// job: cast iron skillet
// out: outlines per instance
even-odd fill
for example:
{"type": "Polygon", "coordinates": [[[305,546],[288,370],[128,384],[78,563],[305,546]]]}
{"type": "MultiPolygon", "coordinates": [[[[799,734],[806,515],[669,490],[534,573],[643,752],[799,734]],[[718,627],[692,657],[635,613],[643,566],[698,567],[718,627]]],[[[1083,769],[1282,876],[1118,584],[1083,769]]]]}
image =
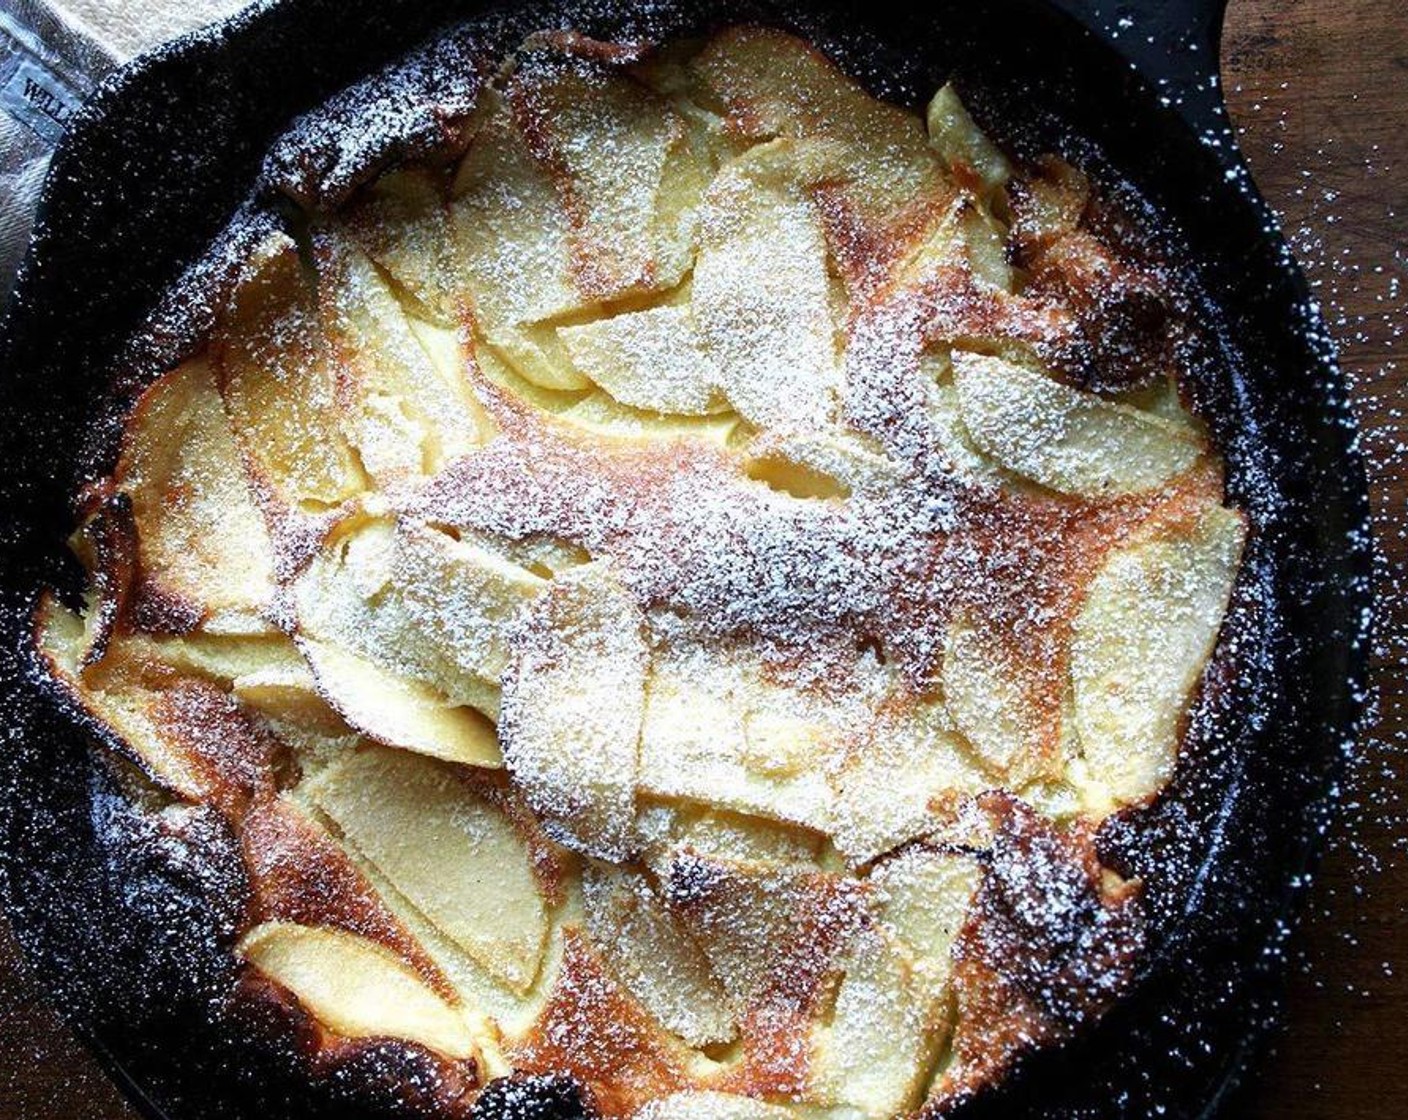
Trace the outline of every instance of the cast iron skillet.
{"type": "MultiPolygon", "coordinates": [[[[990,0],[918,9],[898,0],[829,0],[794,9],[766,0],[721,0],[678,6],[659,0],[648,7],[583,4],[497,16],[482,34],[507,47],[521,31],[554,22],[611,38],[755,16],[802,30],[889,97],[916,102],[955,70],[986,121],[1017,148],[1071,152],[1111,181],[1127,180],[1172,230],[1194,274],[1210,339],[1194,392],[1228,458],[1230,497],[1249,512],[1255,531],[1229,626],[1173,789],[1131,829],[1116,821],[1103,838],[1111,859],[1150,879],[1166,902],[1154,913],[1156,952],[1135,996],[1074,1045],[1029,1061],[1002,1092],[963,1105],[964,1116],[1204,1116],[1227,1101],[1274,1015],[1279,950],[1360,715],[1370,594],[1367,497],[1344,387],[1319,313],[1231,139],[1215,78],[1222,0],[1127,0],[1093,16],[1098,0],[990,0]]],[[[261,7],[142,59],[110,79],[76,121],[54,161],[30,251],[0,340],[3,579],[0,583],[6,735],[3,887],[16,932],[65,1013],[151,1117],[399,1116],[393,1088],[420,1075],[392,1053],[368,1053],[354,1106],[342,1075],[306,1081],[255,1025],[219,1017],[231,976],[227,949],[238,892],[211,870],[231,840],[197,810],[173,830],[134,813],[89,751],[89,737],[37,682],[28,652],[28,617],[38,585],[74,589],[77,575],[63,548],[73,489],[110,451],[111,387],[114,370],[155,372],[178,357],[209,321],[199,272],[154,325],[146,319],[161,296],[239,214],[256,223],[286,210],[274,183],[295,182],[326,202],[346,193],[357,171],[432,147],[456,106],[443,78],[461,59],[462,34],[437,35],[442,26],[483,14],[481,0],[295,0],[261,7]],[[364,129],[355,84],[411,53],[421,63],[371,81],[371,100],[390,95],[407,109],[391,128],[364,129]],[[265,158],[296,116],[311,112],[294,143],[265,158]],[[353,153],[335,140],[358,135],[353,153]]],[[[572,1087],[541,1081],[486,1093],[482,1116],[574,1116],[572,1087]]]]}

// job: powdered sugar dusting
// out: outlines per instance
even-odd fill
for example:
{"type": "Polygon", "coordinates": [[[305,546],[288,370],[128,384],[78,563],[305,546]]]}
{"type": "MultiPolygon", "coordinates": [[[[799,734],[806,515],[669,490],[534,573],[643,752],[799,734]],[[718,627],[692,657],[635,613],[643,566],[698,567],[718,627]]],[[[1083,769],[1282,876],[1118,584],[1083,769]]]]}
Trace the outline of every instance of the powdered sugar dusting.
{"type": "MultiPolygon", "coordinates": [[[[261,243],[221,323],[212,365],[282,585],[259,639],[310,665],[263,711],[214,655],[197,669],[244,699],[265,748],[294,762],[239,758],[237,794],[210,797],[237,830],[267,814],[290,814],[282,841],[331,853],[346,894],[379,892],[376,951],[396,955],[453,1010],[456,1061],[472,1049],[474,1074],[571,1073],[612,1116],[691,1087],[888,1118],[1000,1076],[1026,1043],[1067,1036],[1125,991],[1145,937],[1139,891],[1099,866],[1094,834],[1106,816],[1155,796],[1166,778],[1130,789],[1080,739],[1086,696],[1072,685],[1071,637],[1099,574],[1152,534],[1151,565],[1198,563],[1191,524],[1222,505],[1220,459],[1175,392],[1166,350],[1140,334],[1193,330],[1175,291],[1164,301],[1073,170],[966,158],[992,149],[950,91],[930,122],[873,100],[800,39],[758,27],[663,51],[562,33],[534,36],[494,75],[476,63],[435,121],[459,168],[403,168],[359,200],[349,227],[335,209],[387,144],[278,152],[268,173],[315,210],[308,253],[282,234],[261,243]]],[[[1199,663],[1152,699],[1160,715],[1127,735],[1129,752],[1171,757],[1221,610],[1176,612],[1199,663]]],[[[314,976],[325,1030],[377,1021],[375,1007],[339,1018],[335,965],[314,976]]],[[[112,699],[56,656],[66,684],[101,713],[112,699]]],[[[1099,665],[1114,692],[1141,682],[1132,654],[1099,665]]],[[[277,920],[318,924],[320,911],[282,896],[277,920]]],[[[411,127],[387,107],[386,135],[411,127]]],[[[87,659],[128,656],[121,642],[87,659]]]]}

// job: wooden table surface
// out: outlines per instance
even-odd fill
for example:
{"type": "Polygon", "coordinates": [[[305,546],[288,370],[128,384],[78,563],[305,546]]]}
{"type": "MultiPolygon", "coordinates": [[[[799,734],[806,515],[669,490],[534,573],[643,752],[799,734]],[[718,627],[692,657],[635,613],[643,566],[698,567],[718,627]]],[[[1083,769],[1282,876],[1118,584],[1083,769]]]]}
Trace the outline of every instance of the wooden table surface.
{"type": "MultiPolygon", "coordinates": [[[[1296,945],[1287,998],[1287,1022],[1256,1091],[1236,1107],[1240,1115],[1265,1120],[1397,1120],[1408,1116],[1408,770],[1401,755],[1408,743],[1404,664],[1408,640],[1396,577],[1408,555],[1408,453],[1402,400],[1408,369],[1397,368],[1398,350],[1408,342],[1408,0],[1231,0],[1222,55],[1227,100],[1260,189],[1278,211],[1341,344],[1341,360],[1354,388],[1370,458],[1384,569],[1381,632],[1374,655],[1381,708],[1346,791],[1346,813],[1317,879],[1296,945]]],[[[134,1120],[134,1114],[39,999],[34,985],[15,964],[13,947],[0,931],[0,1120],[134,1120]]]]}

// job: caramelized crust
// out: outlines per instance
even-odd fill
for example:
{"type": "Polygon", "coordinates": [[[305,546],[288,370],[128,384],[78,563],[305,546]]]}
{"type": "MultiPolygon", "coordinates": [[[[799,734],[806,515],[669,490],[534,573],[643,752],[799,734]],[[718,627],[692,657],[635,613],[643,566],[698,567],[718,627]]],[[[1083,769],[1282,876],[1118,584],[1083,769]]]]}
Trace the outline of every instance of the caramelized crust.
{"type": "Polygon", "coordinates": [[[954,946],[954,984],[960,1024],[954,1039],[955,1064],[947,1071],[941,1095],[960,1096],[995,1080],[1034,1043],[1062,1037],[1097,1018],[1128,988],[1144,945],[1144,922],[1137,883],[1106,884],[1089,835],[1078,832],[1062,835],[1010,795],[992,794],[984,796],[983,807],[996,821],[987,869],[967,921],[954,946]]]}

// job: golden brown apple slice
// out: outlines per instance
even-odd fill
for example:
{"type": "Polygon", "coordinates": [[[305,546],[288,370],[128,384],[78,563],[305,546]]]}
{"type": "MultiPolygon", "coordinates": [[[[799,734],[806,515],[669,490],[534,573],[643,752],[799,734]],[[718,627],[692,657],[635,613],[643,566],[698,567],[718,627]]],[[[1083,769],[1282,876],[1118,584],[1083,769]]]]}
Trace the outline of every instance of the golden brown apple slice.
{"type": "Polygon", "coordinates": [[[710,364],[705,355],[688,306],[668,304],[640,311],[628,312],[575,326],[561,327],[558,332],[574,365],[582,374],[607,391],[615,399],[631,407],[662,413],[701,415],[720,410],[710,364]]]}
{"type": "Polygon", "coordinates": [[[303,636],[297,641],[323,697],[353,729],[387,745],[471,766],[498,768],[504,764],[493,724],[475,709],[450,704],[443,696],[419,681],[392,674],[371,661],[335,644],[303,636]]]}
{"type": "Polygon", "coordinates": [[[733,1012],[725,992],[713,974],[707,958],[680,920],[659,898],[644,873],[592,862],[584,871],[583,884],[586,927],[606,963],[647,1010],[666,1027],[695,1048],[728,1041],[736,1034],[733,1012]]]}
{"type": "Polygon", "coordinates": [[[291,721],[321,735],[346,735],[349,728],[322,698],[305,661],[293,641],[283,634],[249,635],[218,635],[197,631],[185,636],[152,638],[134,635],[123,637],[124,656],[163,671],[166,666],[184,676],[212,681],[226,689],[248,710],[275,721],[291,721]]]}
{"type": "Polygon", "coordinates": [[[450,707],[474,706],[492,717],[498,712],[497,680],[506,656],[504,633],[519,607],[546,586],[545,580],[470,535],[459,539],[410,520],[394,525],[386,520],[371,520],[353,526],[330,542],[295,582],[294,599],[301,635],[335,645],[373,663],[384,672],[431,689],[450,707]]]}
{"type": "MultiPolygon", "coordinates": [[[[290,717],[316,736],[346,735],[347,727],[319,697],[295,647],[284,635],[218,636],[197,632],[176,639],[127,634],[109,638],[104,656],[94,665],[85,664],[92,637],[83,620],[46,596],[35,619],[38,647],[51,675],[83,709],[108,730],[105,744],[140,767],[158,786],[194,800],[210,794],[211,778],[221,778],[219,765],[213,769],[170,735],[176,710],[166,694],[213,684],[220,691],[200,693],[202,705],[213,695],[222,701],[228,689],[245,711],[273,723],[290,717]]],[[[219,754],[233,766],[240,765],[235,743],[227,743],[219,754]]]]}
{"type": "MultiPolygon", "coordinates": [[[[700,855],[686,848],[677,848],[659,864],[662,897],[709,959],[712,972],[727,993],[736,1011],[743,1011],[790,970],[798,970],[794,979],[820,986],[828,965],[861,918],[856,885],[806,865],[738,861],[700,855]]],[[[790,997],[805,1001],[818,994],[817,989],[805,992],[793,989],[790,997]]]]}
{"type": "Polygon", "coordinates": [[[84,659],[89,647],[89,635],[84,620],[47,593],[42,597],[36,616],[37,647],[50,675],[81,709],[91,714],[97,727],[105,730],[106,743],[145,771],[160,786],[196,801],[206,792],[199,771],[183,753],[164,736],[156,713],[157,695],[140,683],[139,665],[128,665],[121,650],[112,651],[105,660],[102,677],[92,681],[85,679],[84,659]]]}
{"type": "Polygon", "coordinates": [[[876,906],[882,925],[906,948],[913,963],[916,979],[934,996],[942,995],[952,972],[952,946],[966,920],[968,911],[983,876],[982,866],[976,857],[965,853],[921,845],[910,846],[878,866],[871,879],[876,889],[876,906]]]}
{"type": "Polygon", "coordinates": [[[1071,657],[1075,720],[1086,765],[1095,788],[1090,795],[1112,807],[1146,800],[1172,776],[1187,704],[1216,641],[1237,572],[1246,531],[1244,520],[1236,511],[1210,505],[1195,516],[1112,552],[1094,579],[1073,625],[1071,657]]]}
{"type": "Polygon", "coordinates": [[[1033,172],[1012,182],[1008,192],[1013,213],[1012,239],[1019,252],[1028,253],[1041,250],[1077,228],[1091,198],[1091,186],[1087,177],[1076,167],[1054,156],[1043,156],[1037,161],[1033,172]]]}
{"type": "Polygon", "coordinates": [[[395,1038],[417,1043],[449,1058],[464,1059],[475,1056],[475,1042],[464,1014],[428,988],[415,973],[387,949],[374,942],[342,930],[269,921],[250,930],[235,947],[238,955],[292,994],[328,1030],[347,1038],[395,1038]]]}
{"type": "Polygon", "coordinates": [[[993,783],[970,758],[941,701],[917,700],[910,709],[877,720],[872,734],[834,778],[837,794],[829,831],[838,850],[853,867],[861,865],[914,838],[928,834],[951,823],[962,797],[987,790],[993,783]]]}
{"type": "Polygon", "coordinates": [[[88,644],[82,620],[46,595],[40,602],[36,623],[37,648],[49,673],[75,707],[90,717],[86,722],[104,748],[133,765],[150,783],[134,782],[133,787],[149,792],[151,786],[188,802],[207,802],[234,821],[244,815],[251,803],[269,800],[275,795],[275,767],[284,753],[282,744],[233,700],[224,686],[204,675],[189,675],[160,660],[160,645],[144,637],[118,634],[111,639],[102,658],[90,664],[81,663],[88,644]]]}
{"type": "MultiPolygon", "coordinates": [[[[469,348],[462,340],[463,326],[447,327],[408,315],[405,321],[438,372],[441,379],[450,383],[463,382],[468,379],[470,371],[469,348]]],[[[481,435],[486,441],[492,433],[493,423],[488,415],[480,408],[476,416],[481,426],[481,435]]]]}
{"type": "Polygon", "coordinates": [[[502,805],[452,770],[419,755],[372,747],[355,752],[316,780],[310,794],[349,843],[376,867],[436,927],[516,992],[525,992],[538,974],[549,926],[529,850],[502,805]]]}
{"type": "Polygon", "coordinates": [[[548,588],[549,582],[470,535],[455,536],[409,521],[397,525],[392,562],[393,594],[421,638],[456,673],[497,683],[508,657],[504,633],[520,609],[548,588]]]}
{"type": "Polygon", "coordinates": [[[800,498],[845,498],[856,492],[883,490],[892,486],[900,479],[900,466],[871,448],[862,438],[839,429],[822,432],[786,433],[764,433],[747,445],[748,457],[744,464],[745,474],[779,491],[800,498]]]}
{"type": "Polygon", "coordinates": [[[636,1113],[635,1120],[796,1120],[799,1114],[796,1109],[741,1095],[704,1090],[685,1090],[648,1103],[636,1113]]]}
{"type": "Polygon", "coordinates": [[[725,651],[704,652],[691,656],[656,655],[648,687],[640,743],[640,790],[655,797],[683,799],[823,830],[830,821],[832,796],[825,773],[845,750],[845,738],[820,710],[784,689],[764,683],[756,666],[733,662],[725,651]]]}
{"type": "Polygon", "coordinates": [[[339,365],[341,398],[347,413],[346,428],[374,482],[382,489],[400,480],[436,473],[445,462],[469,451],[490,435],[490,427],[463,374],[446,378],[413,332],[404,310],[374,264],[345,233],[330,228],[314,233],[321,321],[339,365]]]}
{"type": "MultiPolygon", "coordinates": [[[[969,302],[998,293],[1011,294],[1014,286],[1014,273],[1006,254],[1005,231],[992,213],[966,193],[960,193],[940,206],[932,207],[916,225],[915,233],[894,270],[894,284],[901,288],[933,287],[936,277],[954,269],[972,278],[971,293],[959,297],[969,302]]],[[[996,302],[999,316],[1005,304],[996,302]]]]}
{"type": "Polygon", "coordinates": [[[827,1099],[861,1108],[867,1116],[891,1116],[918,1104],[953,1024],[949,990],[953,948],[983,874],[981,863],[971,854],[914,844],[881,863],[871,877],[874,911],[879,924],[859,936],[851,949],[829,1027],[818,1033],[818,1081],[827,1099]]]}
{"type": "Polygon", "coordinates": [[[837,329],[832,316],[826,244],[815,208],[794,180],[792,165],[799,156],[795,142],[781,140],[756,148],[724,168],[706,193],[700,224],[700,244],[693,282],[693,313],[705,351],[724,394],[743,417],[758,426],[803,429],[825,427],[834,410],[839,374],[837,329]]]}
{"type": "Polygon", "coordinates": [[[833,62],[803,40],[774,29],[754,26],[729,28],[712,38],[691,65],[709,100],[723,105],[729,129],[755,140],[779,136],[826,139],[846,149],[826,183],[831,226],[838,236],[838,253],[849,258],[846,242],[852,244],[857,267],[877,252],[882,259],[894,253],[916,212],[949,192],[938,160],[916,115],[876,99],[840,71],[833,62]]]}
{"type": "Polygon", "coordinates": [[[1111,395],[1111,398],[1143,412],[1173,423],[1187,430],[1190,438],[1206,443],[1206,427],[1203,421],[1187,409],[1183,403],[1176,378],[1172,376],[1160,376],[1147,384],[1111,395]]]}
{"type": "Polygon", "coordinates": [[[556,413],[556,419],[598,437],[634,442],[652,442],[685,440],[702,442],[724,447],[729,444],[740,424],[740,416],[730,410],[702,415],[660,414],[626,406],[604,391],[598,390],[587,395],[556,413]]]}
{"type": "Polygon", "coordinates": [[[963,185],[981,197],[988,197],[1006,185],[1012,174],[1011,164],[997,147],[976,124],[951,83],[941,88],[930,101],[926,113],[926,123],[930,140],[949,168],[963,185]]]}
{"type": "Polygon", "coordinates": [[[947,1036],[947,1004],[940,996],[916,981],[910,955],[886,930],[871,928],[861,933],[850,946],[829,1023],[814,1029],[811,1094],[825,1103],[851,1106],[867,1117],[889,1118],[919,1105],[929,1074],[947,1036]]]}
{"type": "Polygon", "coordinates": [[[186,674],[208,678],[226,686],[249,674],[301,669],[303,661],[292,641],[286,635],[277,632],[257,635],[225,635],[195,631],[187,635],[168,637],[149,637],[130,635],[124,640],[145,648],[146,656],[186,674]]]}
{"type": "Polygon", "coordinates": [[[1203,454],[1203,446],[1185,428],[1147,413],[1066,386],[1028,368],[997,357],[957,352],[952,358],[962,420],[978,447],[1012,471],[1058,491],[1095,498],[1110,498],[1155,488],[1191,468],[1203,454]]]}
{"type": "Polygon", "coordinates": [[[480,346],[474,350],[475,365],[484,382],[538,413],[537,422],[562,425],[568,435],[573,428],[596,437],[634,442],[692,440],[727,446],[739,426],[740,418],[732,410],[697,416],[657,413],[630,407],[599,388],[583,394],[548,390],[518,375],[490,347],[480,346]]]}
{"type": "Polygon", "coordinates": [[[924,393],[925,414],[935,441],[957,475],[971,482],[997,484],[1007,473],[976,447],[962,420],[957,390],[953,382],[951,363],[946,353],[926,352],[920,359],[920,370],[926,379],[924,393]]]}
{"type": "Polygon", "coordinates": [[[456,991],[474,1030],[486,1076],[503,1076],[513,1071],[505,1051],[523,1038],[539,1020],[544,1006],[553,991],[562,970],[565,928],[578,928],[583,921],[579,881],[572,875],[562,883],[564,896],[549,915],[549,933],[537,977],[527,991],[517,991],[445,935],[410,902],[380,870],[355,849],[348,848],[349,855],[378,894],[456,991]]]}
{"type": "Polygon", "coordinates": [[[1050,711],[1038,701],[1030,669],[1017,663],[997,634],[964,612],[952,619],[947,634],[942,672],[945,701],[955,723],[989,773],[1019,785],[1043,772],[1060,734],[1060,713],[1050,711]]]}
{"type": "Polygon", "coordinates": [[[526,610],[504,675],[500,735],[506,763],[528,802],[555,840],[596,857],[619,862],[639,845],[634,826],[636,781],[648,654],[640,609],[606,566],[599,562],[572,569],[559,577],[526,610]]]}
{"type": "Polygon", "coordinates": [[[301,657],[297,665],[277,665],[254,670],[236,677],[231,683],[231,693],[246,709],[259,714],[274,723],[278,733],[295,737],[290,726],[313,736],[338,737],[350,734],[351,730],[341,716],[327,703],[318,687],[316,678],[301,657]]]}
{"type": "Polygon", "coordinates": [[[640,827],[649,844],[647,862],[656,866],[676,848],[684,848],[703,856],[729,860],[769,863],[816,863],[823,841],[821,834],[780,824],[774,821],[688,803],[648,802],[641,808],[640,827]]]}
{"type": "Polygon", "coordinates": [[[197,609],[204,630],[231,633],[266,632],[272,628],[262,619],[273,594],[273,557],[267,529],[250,492],[237,446],[207,361],[195,359],[163,376],[142,394],[130,418],[113,481],[131,500],[143,594],[163,596],[197,609]]]}
{"type": "Polygon", "coordinates": [[[578,290],[592,300],[612,300],[633,292],[668,289],[679,283],[689,263],[693,239],[690,219],[706,179],[703,158],[691,151],[690,134],[668,102],[621,70],[581,58],[570,58],[541,49],[527,53],[508,87],[516,121],[542,166],[552,169],[571,227],[574,274],[578,290]],[[668,167],[671,195],[664,197],[668,167]]]}
{"type": "Polygon", "coordinates": [[[487,340],[500,351],[519,374],[548,389],[581,389],[589,383],[566,362],[559,361],[549,348],[556,338],[550,328],[534,330],[532,325],[588,306],[573,280],[569,222],[551,177],[536,161],[506,105],[488,93],[486,119],[459,168],[454,186],[451,212],[457,270],[467,288],[473,316],[487,340]]]}
{"type": "Polygon", "coordinates": [[[329,347],[318,322],[315,299],[292,239],[277,233],[261,244],[248,262],[217,338],[214,363],[231,423],[256,487],[285,511],[319,513],[360,492],[367,482],[342,432],[329,347]]]}
{"type": "Polygon", "coordinates": [[[414,301],[415,313],[443,327],[453,328],[459,320],[458,293],[454,279],[446,184],[435,172],[425,168],[407,167],[385,173],[369,184],[345,216],[347,227],[369,257],[391,276],[404,294],[414,301]]]}

